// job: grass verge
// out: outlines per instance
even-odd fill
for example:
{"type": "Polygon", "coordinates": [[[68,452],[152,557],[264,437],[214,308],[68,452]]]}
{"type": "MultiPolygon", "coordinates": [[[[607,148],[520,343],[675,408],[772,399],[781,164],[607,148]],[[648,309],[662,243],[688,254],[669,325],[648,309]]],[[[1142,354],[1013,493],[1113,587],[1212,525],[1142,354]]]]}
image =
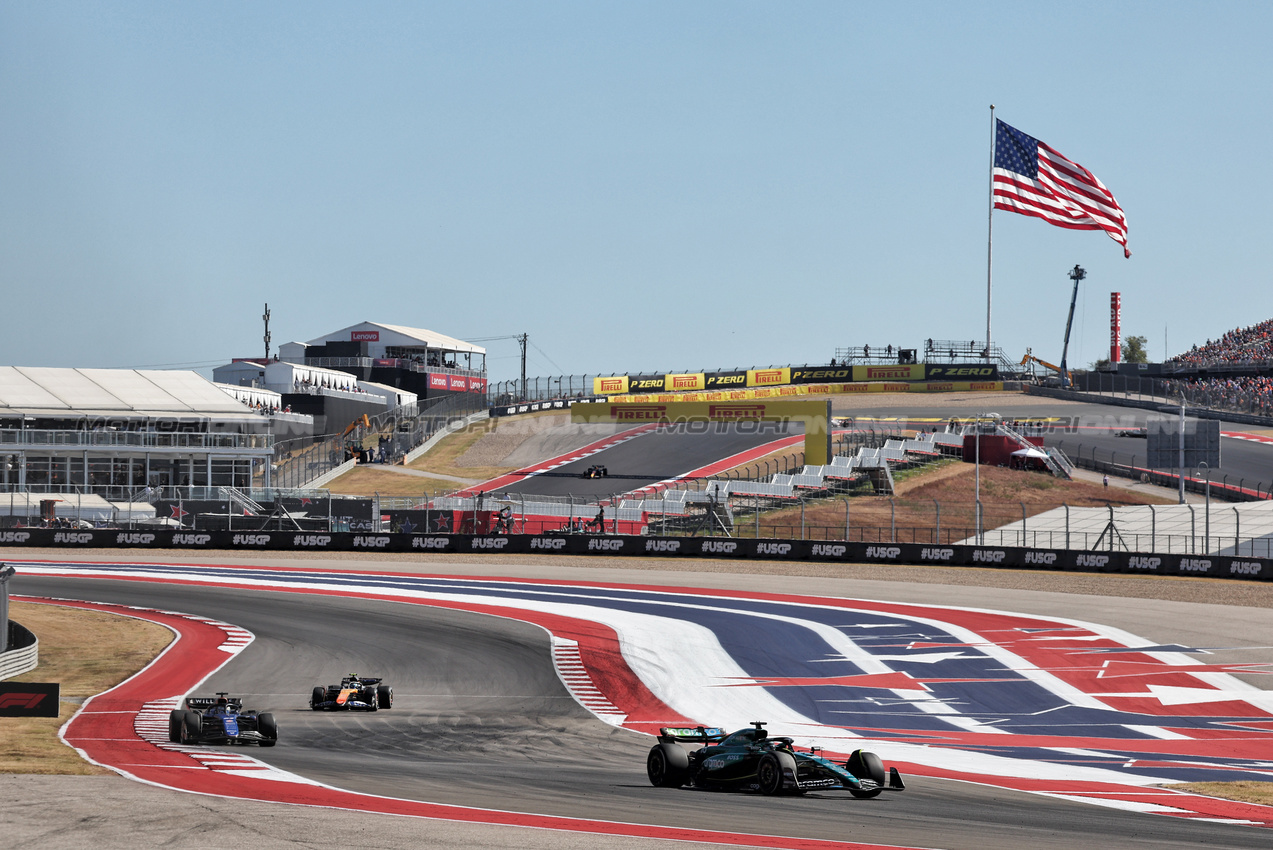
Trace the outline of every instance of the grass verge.
{"type": "Polygon", "coordinates": [[[331,482],[327,487],[332,493],[367,497],[376,494],[385,497],[410,497],[423,498],[439,492],[447,492],[463,487],[462,483],[446,479],[404,474],[390,471],[372,465],[356,467],[331,482]]]}
{"type": "Polygon", "coordinates": [[[1221,782],[1188,783],[1168,786],[1173,790],[1179,790],[1219,798],[1261,805],[1273,805],[1273,782],[1240,781],[1227,783],[1221,782]]]}
{"type": "Polygon", "coordinates": [[[172,633],[162,626],[117,615],[45,604],[14,602],[10,606],[10,618],[36,633],[40,643],[38,668],[8,681],[25,682],[57,682],[61,684],[61,704],[58,718],[0,718],[0,773],[91,775],[111,772],[91,764],[59,739],[57,732],[87,698],[110,688],[139,671],[172,641],[172,633]]]}

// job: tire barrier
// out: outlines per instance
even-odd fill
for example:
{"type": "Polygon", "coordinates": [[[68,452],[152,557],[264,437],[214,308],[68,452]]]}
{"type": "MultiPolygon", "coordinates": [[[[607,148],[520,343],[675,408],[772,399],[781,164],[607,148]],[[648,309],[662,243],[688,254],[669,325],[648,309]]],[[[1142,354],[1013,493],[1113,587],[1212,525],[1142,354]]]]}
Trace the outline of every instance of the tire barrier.
{"type": "Polygon", "coordinates": [[[67,530],[31,528],[0,531],[0,546],[64,549],[128,549],[179,550],[395,552],[609,555],[671,557],[707,557],[826,562],[953,566],[1226,578],[1273,581],[1273,559],[1211,554],[1150,553],[956,545],[941,546],[907,543],[875,543],[708,537],[623,536],[590,534],[493,535],[282,531],[67,530]]]}

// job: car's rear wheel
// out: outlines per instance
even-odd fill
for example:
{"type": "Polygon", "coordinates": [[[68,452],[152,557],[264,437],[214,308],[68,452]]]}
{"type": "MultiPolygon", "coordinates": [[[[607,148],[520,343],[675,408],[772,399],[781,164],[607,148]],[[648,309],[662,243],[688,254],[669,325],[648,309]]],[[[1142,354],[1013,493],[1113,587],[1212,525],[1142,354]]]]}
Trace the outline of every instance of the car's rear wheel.
{"type": "Polygon", "coordinates": [[[886,777],[882,761],[878,755],[862,750],[857,750],[850,757],[845,766],[848,771],[859,779],[869,779],[879,787],[868,789],[849,789],[852,796],[862,799],[873,798],[881,794],[885,783],[886,777]]]}
{"type": "Polygon", "coordinates": [[[674,744],[660,743],[651,749],[647,758],[647,774],[651,784],[657,787],[680,787],[685,784],[689,777],[689,759],[685,751],[674,744]]]}
{"type": "Polygon", "coordinates": [[[391,687],[386,685],[378,685],[376,693],[376,700],[379,708],[384,709],[391,709],[393,702],[393,692],[391,687]]]}
{"type": "Polygon", "coordinates": [[[260,746],[265,747],[271,747],[276,745],[278,736],[277,725],[274,716],[270,713],[263,713],[258,716],[258,730],[265,739],[260,742],[260,746]]]}
{"type": "Polygon", "coordinates": [[[183,715],[183,722],[181,730],[181,743],[186,744],[193,744],[198,743],[202,728],[202,720],[200,715],[194,711],[186,710],[183,715]]]}
{"type": "Polygon", "coordinates": [[[182,726],[184,721],[184,711],[179,709],[175,709],[170,712],[168,728],[168,738],[171,743],[181,743],[182,726]]]}
{"type": "Polygon", "coordinates": [[[312,710],[319,710],[322,703],[326,701],[326,689],[320,686],[315,686],[312,691],[310,706],[312,710]]]}

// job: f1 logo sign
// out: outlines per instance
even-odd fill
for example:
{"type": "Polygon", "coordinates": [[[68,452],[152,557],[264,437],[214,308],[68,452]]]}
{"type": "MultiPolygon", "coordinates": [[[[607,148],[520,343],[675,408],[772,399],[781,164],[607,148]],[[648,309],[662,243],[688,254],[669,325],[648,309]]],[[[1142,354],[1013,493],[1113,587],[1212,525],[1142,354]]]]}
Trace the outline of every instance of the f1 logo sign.
{"type": "Polygon", "coordinates": [[[59,697],[60,685],[56,683],[2,683],[0,687],[0,716],[15,717],[57,717],[59,709],[59,697]]]}
{"type": "Polygon", "coordinates": [[[13,708],[24,709],[30,709],[34,708],[44,699],[46,695],[42,693],[9,693],[0,695],[0,710],[13,708]]]}

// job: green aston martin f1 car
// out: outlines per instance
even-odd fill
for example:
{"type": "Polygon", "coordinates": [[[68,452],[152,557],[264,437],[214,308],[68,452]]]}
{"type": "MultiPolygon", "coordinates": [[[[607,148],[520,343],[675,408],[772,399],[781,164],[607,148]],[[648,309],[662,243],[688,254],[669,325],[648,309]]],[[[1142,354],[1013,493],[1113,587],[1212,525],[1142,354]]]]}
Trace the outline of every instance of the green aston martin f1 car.
{"type": "Polygon", "coordinates": [[[647,774],[652,784],[661,787],[680,787],[687,784],[710,790],[749,790],[768,795],[802,794],[808,791],[846,790],[856,798],[872,798],[886,791],[903,791],[905,786],[897,767],[891,767],[886,774],[881,758],[872,753],[857,749],[842,765],[824,757],[818,748],[798,752],[789,737],[770,737],[763,722],[754,722],[750,728],[727,734],[721,728],[663,728],[647,759],[647,774]],[[691,752],[681,748],[680,743],[699,743],[705,745],[691,752]]]}

